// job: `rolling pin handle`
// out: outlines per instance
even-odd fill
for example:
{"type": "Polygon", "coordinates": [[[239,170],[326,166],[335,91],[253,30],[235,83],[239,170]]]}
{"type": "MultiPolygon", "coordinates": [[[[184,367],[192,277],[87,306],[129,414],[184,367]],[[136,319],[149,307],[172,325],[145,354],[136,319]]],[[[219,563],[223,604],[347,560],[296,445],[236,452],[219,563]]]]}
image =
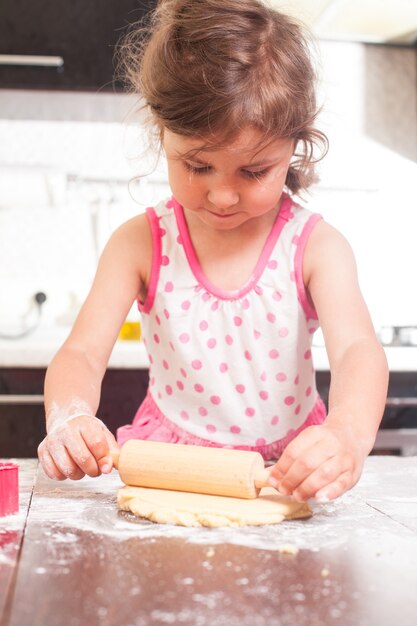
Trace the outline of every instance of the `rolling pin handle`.
{"type": "Polygon", "coordinates": [[[270,473],[271,471],[271,467],[267,467],[269,468],[264,468],[264,469],[257,472],[254,478],[254,482],[256,489],[260,489],[264,487],[271,486],[269,482],[270,473]]]}

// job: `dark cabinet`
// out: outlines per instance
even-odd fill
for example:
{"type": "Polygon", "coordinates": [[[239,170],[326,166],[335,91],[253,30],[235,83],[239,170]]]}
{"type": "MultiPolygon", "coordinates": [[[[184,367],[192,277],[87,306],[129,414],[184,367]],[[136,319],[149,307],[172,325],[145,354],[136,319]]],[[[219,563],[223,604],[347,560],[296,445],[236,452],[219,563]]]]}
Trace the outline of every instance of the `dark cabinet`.
{"type": "MultiPolygon", "coordinates": [[[[393,430],[404,429],[410,429],[417,430],[417,372],[397,371],[390,373],[389,385],[385,409],[381,423],[381,429],[393,430]]],[[[316,375],[317,388],[324,402],[328,407],[328,400],[330,384],[330,373],[327,371],[318,371],[316,375]]]]}
{"type": "MultiPolygon", "coordinates": [[[[0,372],[0,456],[5,458],[14,457],[20,458],[37,456],[37,448],[45,435],[45,418],[43,404],[43,388],[45,373],[45,368],[2,368],[0,372]]],[[[109,369],[105,375],[102,386],[101,401],[97,414],[115,435],[118,427],[131,422],[139,406],[146,394],[148,383],[148,370],[109,369]]]]}
{"type": "MultiPolygon", "coordinates": [[[[395,371],[390,373],[390,379],[385,409],[372,454],[415,455],[417,448],[417,372],[395,371]]],[[[330,384],[330,372],[318,371],[316,377],[318,390],[327,407],[330,384]]]]}
{"type": "Polygon", "coordinates": [[[0,0],[0,87],[7,88],[119,91],[122,87],[114,78],[114,53],[117,42],[129,24],[140,20],[156,5],[156,0],[0,0]]]}
{"type": "Polygon", "coordinates": [[[5,368],[0,370],[0,457],[36,457],[37,446],[45,435],[43,403],[42,399],[45,370],[20,368],[5,368]]]}

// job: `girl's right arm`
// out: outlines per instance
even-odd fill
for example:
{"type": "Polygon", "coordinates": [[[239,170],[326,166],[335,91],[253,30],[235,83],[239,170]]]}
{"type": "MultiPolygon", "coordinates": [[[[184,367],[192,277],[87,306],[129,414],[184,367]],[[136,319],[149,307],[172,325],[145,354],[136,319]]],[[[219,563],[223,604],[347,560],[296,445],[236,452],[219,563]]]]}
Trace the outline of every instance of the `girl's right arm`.
{"type": "Polygon", "coordinates": [[[47,476],[60,480],[65,478],[80,479],[86,474],[93,476],[112,471],[110,451],[118,447],[113,435],[95,415],[99,404],[101,384],[112,349],[132,304],[138,296],[143,300],[145,296],[151,267],[152,245],[149,224],[145,215],[140,215],[123,224],[111,237],[102,254],[92,288],[80,312],[69,336],[48,367],[45,382],[45,402],[47,435],[38,448],[39,457],[47,476]]]}

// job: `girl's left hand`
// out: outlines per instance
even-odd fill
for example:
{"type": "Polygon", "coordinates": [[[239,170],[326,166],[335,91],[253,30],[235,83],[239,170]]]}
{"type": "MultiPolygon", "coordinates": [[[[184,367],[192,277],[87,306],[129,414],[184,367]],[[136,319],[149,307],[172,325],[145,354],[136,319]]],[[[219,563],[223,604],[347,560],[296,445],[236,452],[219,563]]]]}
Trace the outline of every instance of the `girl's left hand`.
{"type": "Polygon", "coordinates": [[[302,431],[285,449],[277,463],[271,468],[271,483],[284,495],[292,495],[297,501],[305,501],[313,497],[319,502],[324,502],[335,499],[354,486],[360,477],[364,461],[368,453],[355,436],[349,425],[345,421],[344,425],[327,423],[315,426],[311,426],[302,431]]]}

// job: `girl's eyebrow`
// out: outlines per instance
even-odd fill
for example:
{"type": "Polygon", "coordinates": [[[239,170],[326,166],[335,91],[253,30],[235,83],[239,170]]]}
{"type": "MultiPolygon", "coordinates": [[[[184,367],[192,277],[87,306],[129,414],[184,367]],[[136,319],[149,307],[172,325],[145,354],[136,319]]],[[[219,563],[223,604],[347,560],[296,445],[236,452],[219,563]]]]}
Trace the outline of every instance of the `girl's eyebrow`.
{"type": "MultiPolygon", "coordinates": [[[[267,167],[276,163],[280,161],[282,157],[281,156],[268,159],[266,158],[260,161],[256,162],[251,162],[247,164],[240,166],[242,169],[258,167],[267,167]]],[[[179,158],[184,158],[199,164],[202,165],[210,165],[210,162],[202,160],[202,159],[196,156],[189,155],[185,154],[177,153],[179,158]]]]}
{"type": "Polygon", "coordinates": [[[207,165],[210,164],[206,161],[204,161],[196,156],[193,155],[183,154],[182,153],[181,157],[192,161],[198,163],[202,165],[207,165]]]}
{"type": "Polygon", "coordinates": [[[267,167],[274,164],[279,162],[282,158],[281,156],[276,156],[276,157],[268,159],[266,158],[258,162],[252,162],[245,166],[243,167],[267,167]]]}

